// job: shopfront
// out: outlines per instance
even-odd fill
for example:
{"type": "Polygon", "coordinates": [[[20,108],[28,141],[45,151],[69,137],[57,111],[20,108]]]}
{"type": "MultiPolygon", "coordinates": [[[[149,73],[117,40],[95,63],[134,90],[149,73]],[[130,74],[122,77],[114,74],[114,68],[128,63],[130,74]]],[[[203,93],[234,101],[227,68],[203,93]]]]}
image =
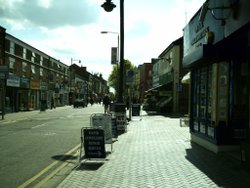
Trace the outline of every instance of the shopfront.
{"type": "Polygon", "coordinates": [[[215,152],[232,149],[242,141],[248,139],[250,104],[249,83],[250,43],[250,14],[249,12],[250,2],[244,1],[239,1],[229,4],[225,1],[219,2],[214,0],[207,1],[202,8],[198,11],[184,29],[184,51],[183,66],[187,68],[191,69],[191,103],[190,120],[191,140],[215,152]]]}
{"type": "Polygon", "coordinates": [[[30,86],[29,101],[29,110],[35,110],[39,109],[40,105],[40,80],[31,80],[30,82],[30,86]]]}
{"type": "Polygon", "coordinates": [[[20,80],[20,87],[18,91],[19,111],[25,111],[29,110],[28,106],[29,102],[28,103],[29,99],[29,95],[30,83],[30,79],[28,78],[21,77],[20,80]]]}

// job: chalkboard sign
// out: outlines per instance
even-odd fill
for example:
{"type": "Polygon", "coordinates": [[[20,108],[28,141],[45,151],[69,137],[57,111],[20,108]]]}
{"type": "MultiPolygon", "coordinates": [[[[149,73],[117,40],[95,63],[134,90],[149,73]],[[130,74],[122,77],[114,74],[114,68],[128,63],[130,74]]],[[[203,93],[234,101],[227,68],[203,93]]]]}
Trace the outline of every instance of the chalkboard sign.
{"type": "Polygon", "coordinates": [[[105,144],[104,134],[104,130],[100,129],[84,129],[84,143],[85,157],[88,158],[104,158],[106,157],[105,144]]]}

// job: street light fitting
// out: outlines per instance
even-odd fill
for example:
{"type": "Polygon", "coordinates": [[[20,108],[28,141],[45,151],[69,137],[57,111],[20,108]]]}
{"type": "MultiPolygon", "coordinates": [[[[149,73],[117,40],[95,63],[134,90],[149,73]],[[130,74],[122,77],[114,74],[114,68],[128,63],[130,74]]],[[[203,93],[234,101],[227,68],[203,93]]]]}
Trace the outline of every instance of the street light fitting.
{"type": "Polygon", "coordinates": [[[109,34],[107,33],[118,34],[119,36],[119,32],[111,31],[101,31],[101,34],[109,34]]]}
{"type": "Polygon", "coordinates": [[[111,0],[106,0],[106,2],[105,2],[100,6],[103,7],[106,12],[110,12],[117,6],[114,4],[113,3],[111,0]]]}

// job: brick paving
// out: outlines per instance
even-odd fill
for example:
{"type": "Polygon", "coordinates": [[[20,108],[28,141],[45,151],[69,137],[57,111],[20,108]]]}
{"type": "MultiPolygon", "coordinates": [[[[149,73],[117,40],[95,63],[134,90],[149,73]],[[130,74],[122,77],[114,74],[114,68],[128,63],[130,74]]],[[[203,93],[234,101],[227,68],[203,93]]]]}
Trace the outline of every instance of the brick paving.
{"type": "Polygon", "coordinates": [[[62,183],[57,188],[152,188],[166,188],[170,187],[193,188],[214,188],[218,187],[233,188],[239,188],[250,187],[250,174],[241,167],[240,162],[235,160],[225,153],[217,155],[195,144],[190,143],[190,136],[188,127],[180,127],[178,118],[171,118],[158,115],[152,116],[143,115],[142,120],[130,121],[127,133],[120,135],[117,142],[113,143],[113,153],[109,155],[104,161],[97,161],[83,160],[80,166],[74,169],[62,183]]]}

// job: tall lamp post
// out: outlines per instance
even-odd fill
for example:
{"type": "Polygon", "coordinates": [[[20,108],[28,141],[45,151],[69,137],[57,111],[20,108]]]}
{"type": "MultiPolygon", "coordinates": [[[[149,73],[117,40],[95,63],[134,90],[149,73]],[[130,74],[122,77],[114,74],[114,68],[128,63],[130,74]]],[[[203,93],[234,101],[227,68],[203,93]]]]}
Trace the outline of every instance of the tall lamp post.
{"type": "MultiPolygon", "coordinates": [[[[124,68],[124,0],[120,0],[120,54],[119,52],[120,58],[120,63],[119,76],[118,101],[116,102],[120,103],[124,103],[123,98],[123,90],[124,68]]],[[[105,11],[110,12],[117,6],[114,4],[113,4],[112,0],[107,0],[100,6],[103,7],[105,11]]]]}
{"type": "Polygon", "coordinates": [[[110,34],[108,33],[113,34],[117,34],[117,43],[118,41],[117,46],[117,64],[119,61],[119,33],[118,32],[110,31],[101,31],[101,34],[110,34]]]}

